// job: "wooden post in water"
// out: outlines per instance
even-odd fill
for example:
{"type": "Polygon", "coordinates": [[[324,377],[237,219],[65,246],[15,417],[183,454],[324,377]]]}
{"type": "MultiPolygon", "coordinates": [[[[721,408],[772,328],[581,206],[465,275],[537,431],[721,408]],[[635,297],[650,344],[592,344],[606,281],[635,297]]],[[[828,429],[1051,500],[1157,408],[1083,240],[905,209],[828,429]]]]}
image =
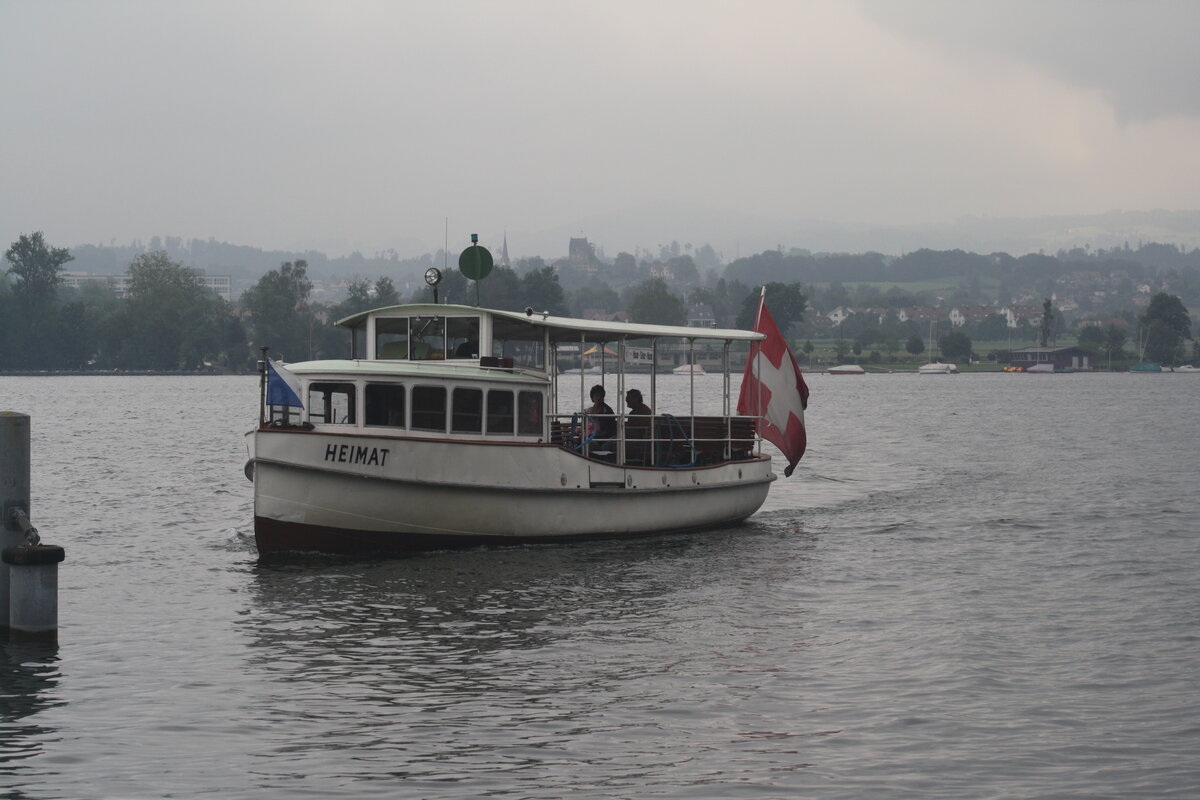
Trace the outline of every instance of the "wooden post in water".
{"type": "Polygon", "coordinates": [[[57,632],[57,565],[65,559],[65,550],[58,546],[41,544],[36,529],[30,522],[30,419],[28,415],[12,412],[0,412],[0,500],[3,504],[3,522],[0,532],[0,624],[15,633],[53,639],[57,632]]]}
{"type": "MultiPolygon", "coordinates": [[[[28,514],[30,506],[30,416],[21,413],[4,411],[0,413],[0,507],[0,550],[25,544],[25,535],[12,515],[17,508],[28,514]]],[[[9,627],[10,567],[6,564],[0,564],[0,627],[9,627]]]]}

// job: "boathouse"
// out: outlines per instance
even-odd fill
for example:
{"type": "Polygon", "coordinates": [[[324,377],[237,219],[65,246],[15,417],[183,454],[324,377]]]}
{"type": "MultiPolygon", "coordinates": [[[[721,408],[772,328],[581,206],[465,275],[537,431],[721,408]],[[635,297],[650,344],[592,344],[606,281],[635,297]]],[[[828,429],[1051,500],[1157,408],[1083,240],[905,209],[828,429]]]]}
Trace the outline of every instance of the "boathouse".
{"type": "Polygon", "coordinates": [[[1093,353],[1077,346],[1063,347],[1041,347],[1036,346],[1016,349],[1009,352],[1009,365],[1025,369],[1042,364],[1050,364],[1057,370],[1090,370],[1095,357],[1093,353]]]}

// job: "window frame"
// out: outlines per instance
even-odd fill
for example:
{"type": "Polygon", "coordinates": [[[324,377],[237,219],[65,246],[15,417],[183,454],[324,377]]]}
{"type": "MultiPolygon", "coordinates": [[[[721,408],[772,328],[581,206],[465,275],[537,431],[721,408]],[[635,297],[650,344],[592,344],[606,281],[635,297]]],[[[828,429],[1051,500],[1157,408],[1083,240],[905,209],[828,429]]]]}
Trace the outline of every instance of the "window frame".
{"type": "MultiPolygon", "coordinates": [[[[406,383],[365,381],[363,390],[364,404],[363,427],[398,429],[405,430],[409,429],[409,387],[406,383]],[[400,397],[400,415],[401,419],[400,423],[384,422],[371,422],[372,389],[383,390],[387,392],[399,391],[400,397]]],[[[392,418],[391,411],[394,406],[394,398],[389,397],[387,402],[383,403],[383,408],[388,418],[392,418]]]]}
{"type": "Polygon", "coordinates": [[[309,422],[328,425],[357,426],[357,408],[358,386],[355,381],[313,381],[308,383],[305,389],[306,410],[309,422]],[[343,394],[347,395],[345,418],[341,421],[330,419],[331,413],[339,410],[334,401],[334,396],[343,394]],[[320,393],[322,409],[319,418],[314,419],[314,407],[313,398],[315,393],[320,393]]]}
{"type": "Polygon", "coordinates": [[[484,391],[482,386],[468,386],[464,385],[452,387],[450,402],[450,433],[455,434],[466,434],[483,435],[484,426],[484,391]],[[460,397],[465,399],[473,394],[477,399],[473,415],[470,408],[460,410],[460,397]],[[472,428],[464,428],[459,425],[460,419],[473,417],[476,427],[472,428]]]}
{"type": "Polygon", "coordinates": [[[516,428],[516,392],[510,387],[488,387],[486,392],[485,405],[485,418],[486,422],[485,435],[502,436],[514,436],[516,428]],[[492,399],[494,394],[498,397],[508,396],[508,411],[507,416],[508,426],[507,430],[493,430],[493,419],[499,419],[500,415],[493,412],[492,399]]]}
{"type": "Polygon", "coordinates": [[[440,433],[444,434],[448,432],[449,416],[447,406],[449,395],[446,385],[435,385],[414,383],[409,388],[409,430],[440,433]],[[441,427],[439,428],[417,425],[418,414],[432,414],[437,412],[430,410],[418,410],[418,395],[427,392],[441,392],[441,427]]]}

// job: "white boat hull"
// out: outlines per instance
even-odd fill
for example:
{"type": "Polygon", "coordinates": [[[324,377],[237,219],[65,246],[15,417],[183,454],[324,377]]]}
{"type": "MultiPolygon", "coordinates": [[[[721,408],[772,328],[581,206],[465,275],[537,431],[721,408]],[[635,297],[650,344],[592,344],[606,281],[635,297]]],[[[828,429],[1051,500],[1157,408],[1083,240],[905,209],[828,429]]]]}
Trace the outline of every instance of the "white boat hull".
{"type": "Polygon", "coordinates": [[[661,469],[618,466],[589,460],[554,445],[436,439],[350,436],[301,431],[262,431],[255,434],[255,526],[260,556],[284,550],[356,553],[436,548],[478,543],[507,543],[629,536],[710,527],[742,520],[760,508],[775,477],[765,456],[707,467],[661,469]]]}
{"type": "Polygon", "coordinates": [[[918,369],[918,373],[922,375],[941,375],[958,374],[958,370],[956,364],[938,363],[931,363],[923,365],[918,369]]]}

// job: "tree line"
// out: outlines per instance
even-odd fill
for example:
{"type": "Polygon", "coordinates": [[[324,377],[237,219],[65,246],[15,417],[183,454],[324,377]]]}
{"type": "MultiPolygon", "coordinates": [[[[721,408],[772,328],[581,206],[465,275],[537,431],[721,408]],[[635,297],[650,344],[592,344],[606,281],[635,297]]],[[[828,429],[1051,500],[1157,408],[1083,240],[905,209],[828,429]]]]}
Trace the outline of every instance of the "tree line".
{"type": "MultiPolygon", "coordinates": [[[[73,257],[71,251],[47,243],[42,232],[21,235],[4,253],[9,267],[0,277],[0,371],[47,370],[251,371],[263,345],[276,357],[291,361],[349,356],[349,335],[332,323],[365,310],[402,303],[403,299],[390,277],[351,279],[344,299],[333,304],[313,301],[307,259],[289,260],[269,270],[234,303],[227,303],[203,285],[198,274],[161,250],[134,253],[129,263],[127,296],[119,298],[111,286],[91,282],[77,289],[62,286],[62,272],[73,257]]],[[[566,293],[555,268],[544,263],[525,263],[521,271],[503,267],[496,269],[482,282],[471,282],[456,270],[448,270],[437,288],[439,301],[481,305],[502,310],[534,309],[556,315],[579,314],[579,306],[609,310],[628,307],[630,319],[638,322],[685,325],[687,304],[663,279],[652,277],[627,287],[619,294],[605,286],[585,285],[566,293]]],[[[721,281],[713,288],[693,287],[692,302],[707,303],[751,326],[757,294],[721,281]]],[[[807,302],[798,284],[772,287],[774,317],[784,327],[802,319],[807,302]]],[[[424,288],[408,299],[412,302],[433,302],[433,288],[424,288]]]]}
{"type": "Polygon", "coordinates": [[[957,249],[940,251],[923,248],[895,257],[873,252],[856,254],[834,253],[814,253],[801,249],[767,251],[735,260],[725,268],[725,277],[742,281],[792,279],[809,283],[852,282],[882,282],[905,283],[963,276],[993,279],[1011,285],[1032,285],[1045,278],[1056,279],[1074,271],[1122,272],[1136,279],[1161,275],[1190,276],[1200,272],[1200,249],[1183,250],[1174,245],[1147,243],[1134,248],[1061,250],[1055,256],[1038,253],[1015,256],[1003,252],[980,254],[957,249]]]}
{"type": "MultiPolygon", "coordinates": [[[[368,309],[404,301],[390,277],[351,279],[345,299],[335,303],[314,302],[307,259],[293,259],[269,270],[234,303],[227,303],[202,285],[197,272],[160,250],[137,253],[130,259],[128,297],[118,298],[110,286],[90,284],[76,290],[61,286],[61,273],[74,256],[66,249],[49,245],[41,232],[21,236],[4,253],[10,268],[0,277],[0,370],[251,370],[264,344],[277,356],[292,361],[348,356],[349,336],[333,322],[368,309]]],[[[537,257],[518,262],[517,269],[498,267],[484,281],[474,282],[449,269],[438,287],[438,300],[520,312],[527,307],[557,315],[581,316],[593,310],[626,311],[633,322],[687,325],[689,307],[706,307],[718,324],[752,328],[761,285],[765,283],[769,307],[782,330],[802,335],[812,292],[836,293],[841,284],[809,289],[784,271],[779,280],[748,284],[737,277],[743,259],[729,266],[724,275],[703,283],[690,255],[671,256],[676,270],[670,279],[650,273],[629,256],[624,265],[631,281],[618,291],[600,280],[579,281],[567,291],[557,270],[537,257]]],[[[1178,296],[1158,294],[1138,322],[1138,354],[1166,363],[1179,363],[1187,357],[1184,341],[1191,338],[1189,316],[1178,296]]],[[[871,324],[866,317],[847,320],[845,347],[838,330],[839,355],[856,354],[873,345],[892,353],[922,340],[911,327],[871,324]]],[[[1108,329],[1086,345],[1112,354],[1124,350],[1123,330],[1108,329]]],[[[942,344],[942,351],[970,351],[970,338],[962,330],[942,344]]],[[[996,339],[1004,338],[1003,320],[998,317],[982,322],[996,339]]],[[[426,287],[408,299],[412,302],[432,302],[433,290],[426,287]]],[[[784,256],[772,251],[755,257],[772,264],[784,256]]]]}

